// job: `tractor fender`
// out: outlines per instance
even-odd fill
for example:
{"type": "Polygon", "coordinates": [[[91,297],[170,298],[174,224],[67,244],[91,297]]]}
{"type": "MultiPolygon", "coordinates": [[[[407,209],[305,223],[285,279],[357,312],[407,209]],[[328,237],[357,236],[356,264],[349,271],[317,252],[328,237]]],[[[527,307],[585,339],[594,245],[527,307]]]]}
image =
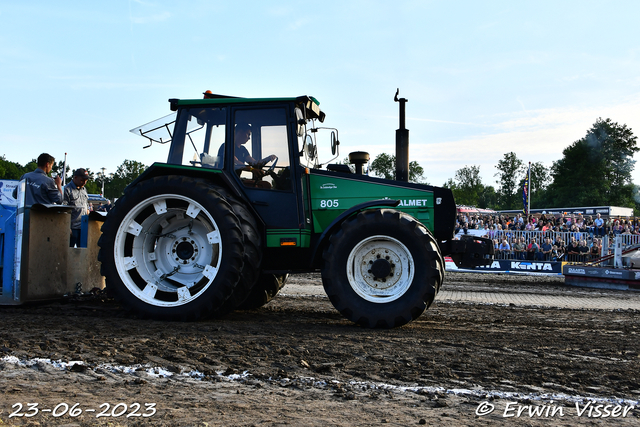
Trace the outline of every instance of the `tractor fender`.
{"type": "Polygon", "coordinates": [[[125,193],[140,182],[159,176],[170,175],[186,176],[193,178],[200,178],[219,186],[225,188],[229,191],[236,197],[243,198],[242,194],[234,180],[229,177],[226,171],[217,169],[197,168],[187,166],[162,163],[156,162],[149,167],[139,176],[124,189],[125,193]]]}
{"type": "Polygon", "coordinates": [[[262,219],[240,188],[239,184],[232,178],[226,170],[202,168],[196,168],[188,166],[167,164],[156,162],[148,168],[124,189],[125,194],[139,183],[153,178],[159,176],[164,176],[173,175],[201,179],[219,187],[238,199],[244,201],[247,207],[258,223],[260,230],[265,230],[265,225],[262,219]]]}
{"type": "Polygon", "coordinates": [[[376,207],[395,207],[399,205],[400,200],[392,199],[381,199],[364,202],[356,205],[348,209],[333,220],[333,221],[322,233],[315,244],[312,252],[311,261],[311,265],[314,267],[318,266],[324,247],[328,242],[329,238],[334,231],[338,229],[344,220],[362,211],[376,207]]]}

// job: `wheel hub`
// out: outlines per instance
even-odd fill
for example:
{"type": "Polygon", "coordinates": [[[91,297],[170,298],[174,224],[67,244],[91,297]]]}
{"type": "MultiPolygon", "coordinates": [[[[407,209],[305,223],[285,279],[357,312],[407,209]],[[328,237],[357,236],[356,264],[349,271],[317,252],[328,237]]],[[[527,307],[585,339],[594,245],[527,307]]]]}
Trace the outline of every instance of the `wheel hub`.
{"type": "Polygon", "coordinates": [[[379,258],[374,261],[370,261],[371,269],[369,270],[373,275],[375,279],[380,279],[384,281],[388,276],[393,275],[392,269],[395,265],[391,264],[387,259],[379,258]]]}
{"type": "Polygon", "coordinates": [[[381,235],[376,235],[364,239],[351,250],[347,262],[347,278],[354,291],[368,301],[379,303],[389,302],[401,297],[411,285],[414,272],[414,262],[410,252],[403,243],[392,237],[381,235]]]}
{"type": "Polygon", "coordinates": [[[198,254],[198,248],[195,241],[187,237],[183,237],[173,242],[172,253],[176,262],[183,264],[187,264],[191,261],[195,260],[198,254]]]}

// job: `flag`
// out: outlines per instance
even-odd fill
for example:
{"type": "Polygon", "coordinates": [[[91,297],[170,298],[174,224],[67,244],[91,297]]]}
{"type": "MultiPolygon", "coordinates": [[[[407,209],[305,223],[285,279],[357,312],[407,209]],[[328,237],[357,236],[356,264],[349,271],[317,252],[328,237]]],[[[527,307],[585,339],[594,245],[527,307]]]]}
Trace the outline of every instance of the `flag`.
{"type": "Polygon", "coordinates": [[[529,165],[529,170],[525,178],[525,180],[523,186],[523,212],[526,218],[529,214],[528,195],[529,191],[529,187],[530,167],[530,163],[529,165]]]}

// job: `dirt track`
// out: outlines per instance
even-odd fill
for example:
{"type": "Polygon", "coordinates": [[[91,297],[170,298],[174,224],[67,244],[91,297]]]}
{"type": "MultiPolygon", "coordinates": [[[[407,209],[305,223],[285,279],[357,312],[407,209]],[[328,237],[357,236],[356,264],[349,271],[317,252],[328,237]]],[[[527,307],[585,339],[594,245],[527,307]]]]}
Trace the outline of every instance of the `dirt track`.
{"type": "MultiPolygon", "coordinates": [[[[1,330],[0,335],[0,425],[155,425],[166,426],[259,425],[340,425],[547,425],[552,417],[554,425],[638,425],[640,410],[633,408],[640,398],[640,343],[638,339],[638,310],[591,310],[437,301],[421,318],[404,327],[391,330],[362,330],[342,318],[323,295],[318,275],[296,276],[275,300],[256,312],[235,312],[225,318],[186,324],[139,320],[127,317],[114,302],[88,298],[28,307],[0,307],[1,330]],[[301,296],[287,290],[301,284],[316,286],[316,296],[301,296]],[[38,413],[31,417],[14,415],[36,413],[26,403],[38,403],[38,413]],[[612,414],[604,420],[593,415],[612,414]],[[101,411],[110,416],[96,417],[101,411]]],[[[496,293],[529,293],[589,299],[603,297],[640,300],[640,293],[564,287],[560,278],[524,277],[448,273],[443,288],[496,293]]]]}

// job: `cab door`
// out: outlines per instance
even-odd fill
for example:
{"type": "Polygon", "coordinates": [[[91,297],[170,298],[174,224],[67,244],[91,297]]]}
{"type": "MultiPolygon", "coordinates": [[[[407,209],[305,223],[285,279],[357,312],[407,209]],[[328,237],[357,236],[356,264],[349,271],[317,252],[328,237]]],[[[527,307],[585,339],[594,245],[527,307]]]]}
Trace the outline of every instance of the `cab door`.
{"type": "Polygon", "coordinates": [[[298,167],[297,143],[292,144],[292,127],[288,105],[258,107],[252,106],[233,108],[231,116],[232,126],[229,127],[227,141],[234,141],[228,148],[227,157],[233,159],[233,175],[266,225],[268,238],[271,229],[278,229],[284,233],[299,233],[302,223],[299,201],[296,196],[299,192],[298,167]]]}

